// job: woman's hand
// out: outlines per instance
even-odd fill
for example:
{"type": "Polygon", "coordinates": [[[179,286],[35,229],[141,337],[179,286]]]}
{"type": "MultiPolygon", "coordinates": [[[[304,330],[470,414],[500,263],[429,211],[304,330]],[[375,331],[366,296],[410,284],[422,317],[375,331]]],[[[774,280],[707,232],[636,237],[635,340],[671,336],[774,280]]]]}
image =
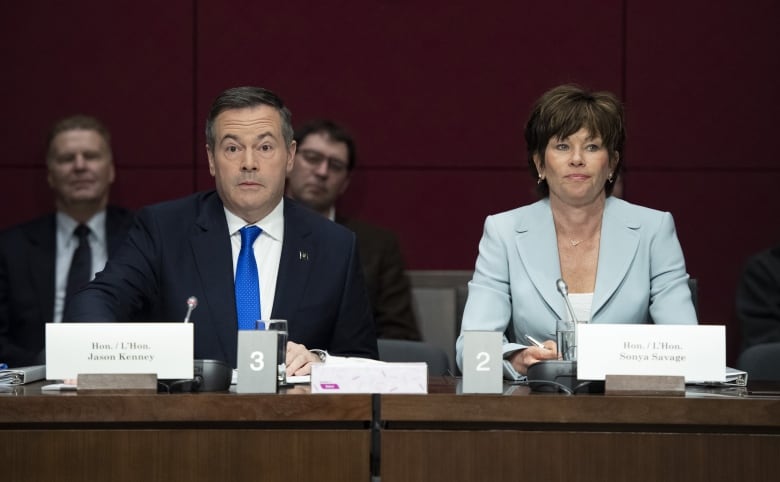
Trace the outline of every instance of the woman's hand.
{"type": "Polygon", "coordinates": [[[542,347],[531,346],[516,352],[509,358],[510,362],[515,370],[522,375],[526,375],[529,366],[543,360],[554,360],[558,359],[558,355],[556,343],[551,340],[545,340],[542,347]]]}

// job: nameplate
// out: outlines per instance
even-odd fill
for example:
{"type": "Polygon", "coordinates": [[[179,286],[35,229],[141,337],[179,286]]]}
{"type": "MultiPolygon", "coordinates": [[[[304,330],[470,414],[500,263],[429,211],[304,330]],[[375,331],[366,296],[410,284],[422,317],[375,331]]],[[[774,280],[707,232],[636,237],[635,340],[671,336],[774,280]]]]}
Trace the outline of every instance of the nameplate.
{"type": "Polygon", "coordinates": [[[47,323],[46,328],[46,366],[48,379],[76,379],[79,374],[156,374],[159,379],[193,379],[193,323],[152,323],[128,322],[124,323],[47,323]]]}
{"type": "Polygon", "coordinates": [[[502,349],[503,337],[501,332],[464,331],[463,368],[463,376],[462,393],[503,393],[503,362],[502,349]]]}
{"type": "Polygon", "coordinates": [[[717,325],[665,325],[643,324],[577,324],[578,364],[577,378],[581,380],[604,380],[607,375],[631,375],[682,376],[687,383],[699,380],[725,381],[725,327],[717,325]]]}
{"type": "Polygon", "coordinates": [[[311,379],[311,393],[354,393],[403,394],[427,394],[428,372],[426,363],[376,363],[354,364],[331,364],[327,363],[312,364],[311,379]]]}

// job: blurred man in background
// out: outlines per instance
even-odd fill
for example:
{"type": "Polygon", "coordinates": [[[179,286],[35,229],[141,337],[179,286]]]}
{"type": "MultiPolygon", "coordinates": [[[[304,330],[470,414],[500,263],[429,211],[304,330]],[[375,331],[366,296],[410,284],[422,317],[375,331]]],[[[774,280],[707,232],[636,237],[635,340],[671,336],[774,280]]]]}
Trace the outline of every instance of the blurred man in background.
{"type": "Polygon", "coordinates": [[[330,120],[314,120],[296,129],[295,138],[298,146],[294,166],[287,179],[286,195],[301,202],[322,215],[352,230],[356,235],[368,293],[373,309],[378,338],[421,340],[421,335],[412,309],[410,285],[406,275],[397,237],[392,232],[355,219],[350,219],[336,213],[335,204],[349,185],[355,164],[355,147],[353,139],[344,128],[330,120]]]}
{"type": "Polygon", "coordinates": [[[12,367],[45,363],[45,323],[61,321],[67,298],[90,280],[105,264],[108,257],[123,240],[132,222],[132,212],[108,205],[110,190],[116,174],[110,142],[110,133],[103,123],[94,117],[76,115],[57,122],[49,133],[46,158],[48,184],[53,191],[56,211],[0,233],[0,361],[12,367]]]}

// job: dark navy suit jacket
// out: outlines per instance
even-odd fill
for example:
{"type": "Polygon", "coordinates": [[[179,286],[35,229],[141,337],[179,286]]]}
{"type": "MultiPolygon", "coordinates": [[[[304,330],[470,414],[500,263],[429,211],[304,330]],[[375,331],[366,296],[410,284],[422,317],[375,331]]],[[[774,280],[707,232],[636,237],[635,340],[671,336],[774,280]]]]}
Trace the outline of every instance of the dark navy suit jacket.
{"type": "MultiPolygon", "coordinates": [[[[45,324],[52,321],[54,309],[56,250],[56,215],[52,213],[9,229],[0,234],[0,361],[12,367],[44,363],[43,350],[45,343],[45,324]]],[[[106,213],[106,228],[108,255],[112,256],[125,237],[132,223],[132,213],[122,208],[108,206],[106,213]]]]}
{"type": "MultiPolygon", "coordinates": [[[[187,298],[198,297],[198,306],[190,317],[194,327],[194,354],[196,358],[224,360],[236,367],[237,347],[237,325],[231,244],[223,204],[215,190],[141,209],[126,241],[99,276],[72,298],[65,316],[69,321],[182,321],[185,315],[187,298]]],[[[378,354],[372,314],[363,281],[354,233],[288,199],[284,199],[284,238],[271,318],[288,320],[289,339],[310,348],[324,349],[334,354],[376,358],[378,354]]]]}

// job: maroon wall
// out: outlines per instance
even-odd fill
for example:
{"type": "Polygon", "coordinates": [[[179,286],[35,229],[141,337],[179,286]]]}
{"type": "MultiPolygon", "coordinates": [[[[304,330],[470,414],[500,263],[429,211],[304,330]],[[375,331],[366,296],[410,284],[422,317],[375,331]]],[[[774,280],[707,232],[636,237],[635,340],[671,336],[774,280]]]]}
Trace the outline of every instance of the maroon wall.
{"type": "Polygon", "coordinates": [[[211,101],[223,88],[248,84],[269,87],[285,98],[298,122],[313,117],[332,117],[348,125],[357,136],[359,168],[340,209],[395,229],[401,237],[408,266],[414,269],[472,269],[485,215],[533,201],[533,182],[526,170],[522,127],[532,101],[549,87],[567,81],[616,92],[625,100],[628,114],[627,197],[634,202],[673,212],[691,273],[700,280],[700,315],[704,322],[728,323],[729,361],[733,361],[739,339],[733,316],[733,295],[741,263],[748,254],[780,241],[775,192],[780,176],[773,147],[774,113],[780,106],[778,61],[780,5],[771,0],[751,2],[610,0],[543,5],[524,2],[431,2],[342,0],[313,6],[292,2],[170,0],[166,2],[85,0],[77,2],[15,2],[4,6],[0,21],[0,90],[7,124],[0,131],[0,191],[5,207],[0,214],[0,229],[49,210],[52,203],[44,179],[42,142],[48,125],[55,119],[78,111],[98,115],[110,125],[119,173],[113,201],[133,208],[214,186],[207,172],[202,124],[211,101]]]}

